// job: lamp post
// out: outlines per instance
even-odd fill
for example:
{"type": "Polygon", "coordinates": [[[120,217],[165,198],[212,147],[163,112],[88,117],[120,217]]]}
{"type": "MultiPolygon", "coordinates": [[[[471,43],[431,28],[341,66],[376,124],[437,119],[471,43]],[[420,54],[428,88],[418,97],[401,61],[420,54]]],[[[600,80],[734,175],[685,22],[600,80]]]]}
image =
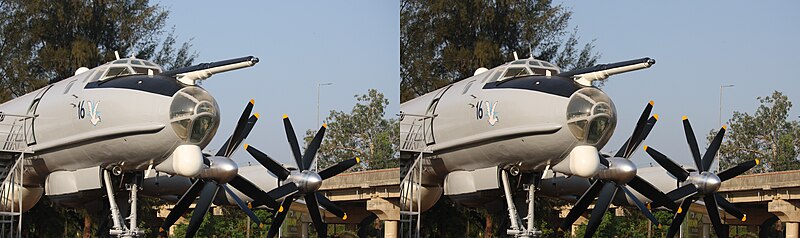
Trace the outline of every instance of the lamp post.
{"type": "MultiPolygon", "coordinates": [[[[719,107],[718,122],[718,127],[716,128],[721,128],[722,126],[722,120],[723,98],[723,92],[724,88],[734,87],[736,85],[730,84],[726,85],[720,85],[719,89],[720,89],[719,107]]],[[[718,172],[719,168],[720,151],[718,150],[716,155],[717,159],[714,163],[715,167],[715,173],[718,172]]]]}
{"type": "MultiPolygon", "coordinates": [[[[321,120],[319,115],[320,105],[320,90],[321,86],[328,86],[334,84],[330,82],[326,82],[328,83],[318,83],[317,86],[317,104],[316,119],[319,125],[320,122],[321,124],[321,120]]],[[[315,158],[314,161],[314,167],[316,171],[319,171],[318,164],[315,158]]]]}
{"type": "Polygon", "coordinates": [[[318,123],[322,122],[321,121],[319,114],[320,102],[320,90],[321,86],[328,86],[334,84],[329,82],[327,83],[318,83],[317,86],[317,107],[316,118],[318,123]]]}

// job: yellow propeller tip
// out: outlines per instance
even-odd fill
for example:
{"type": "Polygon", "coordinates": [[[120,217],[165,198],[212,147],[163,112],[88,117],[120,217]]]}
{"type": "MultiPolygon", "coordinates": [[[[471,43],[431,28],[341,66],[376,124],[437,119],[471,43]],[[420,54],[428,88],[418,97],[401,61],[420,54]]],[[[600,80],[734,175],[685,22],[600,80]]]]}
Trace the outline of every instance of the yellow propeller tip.
{"type": "Polygon", "coordinates": [[[254,113],[254,115],[257,119],[258,118],[261,116],[257,113],[254,113]]]}
{"type": "Polygon", "coordinates": [[[643,148],[645,150],[647,150],[649,147],[646,145],[644,145],[643,148]]]}
{"type": "Polygon", "coordinates": [[[361,159],[358,157],[355,158],[357,163],[360,163],[361,159]]]}
{"type": "Polygon", "coordinates": [[[760,164],[760,160],[759,159],[755,159],[756,166],[757,165],[759,165],[760,164]]]}
{"type": "Polygon", "coordinates": [[[659,115],[658,114],[654,114],[653,116],[657,121],[659,118],[658,119],[659,115]]]}
{"type": "Polygon", "coordinates": [[[650,100],[649,103],[649,105],[653,106],[654,105],[654,101],[650,100]]]}
{"type": "Polygon", "coordinates": [[[288,117],[288,115],[287,114],[283,114],[283,119],[289,118],[288,117]]]}
{"type": "Polygon", "coordinates": [[[728,129],[727,128],[727,125],[723,125],[722,128],[724,130],[728,129]]]}
{"type": "Polygon", "coordinates": [[[254,99],[251,99],[249,102],[250,104],[254,104],[254,99]]]}
{"type": "Polygon", "coordinates": [[[327,124],[325,122],[324,124],[323,122],[322,127],[327,128],[327,124]]]}
{"type": "Polygon", "coordinates": [[[682,213],[683,211],[681,207],[679,207],[677,213],[682,213]]]}
{"type": "Polygon", "coordinates": [[[244,148],[246,151],[249,146],[249,144],[244,144],[244,148]]]}
{"type": "Polygon", "coordinates": [[[159,232],[163,233],[165,231],[163,227],[161,228],[159,228],[159,232]]]}
{"type": "Polygon", "coordinates": [[[249,209],[252,209],[252,204],[253,203],[249,202],[248,201],[247,206],[249,209]]]}
{"type": "Polygon", "coordinates": [[[345,220],[347,220],[347,214],[345,213],[342,219],[345,220]]]}
{"type": "Polygon", "coordinates": [[[646,206],[647,209],[649,210],[653,209],[651,207],[651,204],[649,203],[647,203],[646,206]]]}
{"type": "Polygon", "coordinates": [[[747,219],[746,213],[741,220],[743,222],[745,222],[747,219]]]}
{"type": "Polygon", "coordinates": [[[683,120],[688,120],[688,117],[687,116],[683,116],[682,119],[683,120]]]}
{"type": "Polygon", "coordinates": [[[280,206],[278,211],[279,213],[284,211],[284,210],[283,206],[280,206]]]}

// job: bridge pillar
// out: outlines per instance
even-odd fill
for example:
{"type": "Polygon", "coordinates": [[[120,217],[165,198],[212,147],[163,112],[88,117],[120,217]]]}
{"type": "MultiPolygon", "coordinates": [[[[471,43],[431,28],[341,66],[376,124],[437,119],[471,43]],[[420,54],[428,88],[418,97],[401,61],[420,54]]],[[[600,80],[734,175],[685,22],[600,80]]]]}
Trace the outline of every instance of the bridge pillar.
{"type": "Polygon", "coordinates": [[[380,220],[384,222],[384,226],[385,230],[384,237],[387,238],[398,238],[398,222],[400,219],[400,208],[398,202],[390,201],[383,198],[375,197],[367,201],[367,210],[377,215],[380,220]]]}
{"type": "Polygon", "coordinates": [[[798,223],[800,223],[800,207],[797,202],[792,202],[781,199],[777,199],[772,201],[768,203],[768,211],[776,215],[780,220],[786,224],[785,228],[786,234],[786,238],[800,238],[800,233],[798,223]]]}

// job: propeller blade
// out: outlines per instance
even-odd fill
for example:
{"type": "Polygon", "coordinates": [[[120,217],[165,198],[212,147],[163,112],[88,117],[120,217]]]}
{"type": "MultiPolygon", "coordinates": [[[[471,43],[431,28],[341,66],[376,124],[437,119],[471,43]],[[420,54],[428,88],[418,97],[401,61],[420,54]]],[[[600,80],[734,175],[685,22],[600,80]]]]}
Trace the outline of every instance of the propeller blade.
{"type": "Polygon", "coordinates": [[[165,219],[160,229],[160,233],[165,233],[188,209],[202,189],[203,185],[202,180],[196,180],[192,185],[178,201],[171,211],[165,219]]]}
{"type": "Polygon", "coordinates": [[[608,155],[605,155],[601,153],[597,153],[599,154],[599,157],[598,157],[601,164],[608,168],[610,165],[607,159],[608,155]]]}
{"type": "Polygon", "coordinates": [[[303,154],[303,161],[304,165],[303,165],[306,169],[310,169],[315,157],[324,137],[325,131],[327,127],[324,123],[317,132],[315,136],[306,149],[303,154]]]}
{"type": "Polygon", "coordinates": [[[323,238],[327,238],[327,224],[323,220],[320,212],[318,203],[316,195],[313,194],[315,193],[305,194],[305,200],[307,204],[307,207],[309,211],[309,215],[311,216],[312,220],[318,234],[318,237],[323,238]]]}
{"type": "Polygon", "coordinates": [[[620,157],[627,158],[634,151],[636,147],[632,146],[640,143],[641,134],[643,130],[647,123],[648,117],[650,115],[653,105],[653,101],[649,101],[639,118],[635,127],[632,134],[623,146],[619,149],[615,155],[615,157],[620,157]]]}
{"type": "Polygon", "coordinates": [[[273,220],[267,235],[268,238],[273,238],[277,235],[282,224],[285,218],[294,199],[293,197],[286,197],[282,202],[273,220]]]}
{"type": "Polygon", "coordinates": [[[304,163],[302,161],[302,157],[300,153],[300,149],[296,135],[292,125],[287,115],[283,114],[283,119],[285,130],[287,136],[287,140],[288,140],[297,166],[300,171],[306,170],[308,168],[303,167],[304,163]]]}
{"type": "Polygon", "coordinates": [[[632,200],[633,200],[636,205],[642,212],[647,218],[651,220],[653,224],[658,225],[659,223],[658,221],[648,208],[626,188],[624,186],[620,188],[627,194],[627,196],[632,200]]]}
{"type": "Polygon", "coordinates": [[[588,190],[582,195],[574,206],[570,210],[568,214],[565,218],[560,229],[564,231],[569,231],[570,226],[586,211],[588,207],[591,203],[597,196],[604,184],[601,180],[595,180],[588,190]]]}
{"type": "Polygon", "coordinates": [[[704,171],[703,168],[697,141],[694,133],[690,123],[687,116],[685,116],[682,118],[684,130],[690,150],[693,156],[693,160],[698,171],[704,171]]]}
{"type": "Polygon", "coordinates": [[[264,153],[257,149],[247,144],[244,145],[245,150],[263,166],[266,168],[280,180],[284,180],[290,175],[290,171],[289,171],[273,159],[264,153]]]}
{"type": "Polygon", "coordinates": [[[347,216],[345,212],[339,207],[332,202],[323,195],[319,193],[315,193],[318,201],[321,206],[329,212],[330,212],[338,217],[342,218],[342,220],[347,220],[347,216]]]}
{"type": "Polygon", "coordinates": [[[711,165],[719,149],[724,136],[726,130],[726,126],[723,126],[714,138],[705,153],[702,160],[703,164],[704,171],[709,171],[711,165]]]}
{"type": "Polygon", "coordinates": [[[222,186],[226,192],[227,193],[233,198],[238,206],[249,216],[251,220],[258,224],[262,224],[259,218],[255,215],[248,205],[243,202],[228,186],[224,185],[222,185],[222,186]]]}
{"type": "Polygon", "coordinates": [[[229,157],[232,152],[236,147],[230,145],[237,144],[233,142],[235,142],[236,138],[239,138],[247,124],[248,118],[251,114],[254,103],[254,99],[251,99],[246,106],[239,119],[233,133],[224,144],[217,153],[216,156],[220,156],[229,157]]]}
{"type": "Polygon", "coordinates": [[[590,219],[587,225],[584,237],[588,238],[592,237],[598,228],[602,220],[603,216],[607,210],[617,190],[617,185],[613,182],[606,182],[603,186],[594,208],[591,214],[590,219]]]}
{"type": "Polygon", "coordinates": [[[725,228],[721,222],[718,209],[717,203],[715,197],[711,194],[706,194],[704,197],[705,206],[714,229],[718,237],[727,237],[723,234],[726,234],[725,228]]]}
{"type": "Polygon", "coordinates": [[[687,213],[688,215],[688,210],[690,206],[693,202],[691,198],[688,198],[683,200],[680,206],[680,207],[674,217],[670,226],[667,234],[666,237],[672,238],[676,236],[676,234],[680,231],[680,227],[686,216],[687,213]]]}
{"type": "Polygon", "coordinates": [[[267,193],[268,195],[269,196],[275,199],[279,199],[288,195],[290,195],[298,191],[298,187],[296,186],[294,182],[289,182],[272,190],[267,193]]]}
{"type": "Polygon", "coordinates": [[[737,208],[720,195],[719,194],[715,192],[713,194],[717,203],[723,210],[729,214],[730,214],[743,222],[746,221],[746,214],[743,213],[737,208]]]}
{"type": "Polygon", "coordinates": [[[692,184],[686,184],[686,185],[671,191],[666,194],[669,199],[673,201],[676,201],[687,196],[693,195],[697,192],[697,188],[692,184]]]}
{"type": "Polygon", "coordinates": [[[717,175],[723,182],[728,180],[741,174],[747,171],[760,163],[761,162],[757,159],[749,161],[748,161],[741,163],[738,165],[734,167],[729,168],[717,174],[717,175]]]}
{"type": "Polygon", "coordinates": [[[342,161],[333,166],[329,167],[318,173],[320,177],[324,180],[339,174],[350,168],[355,165],[361,162],[360,158],[356,157],[357,158],[342,161]]]}
{"type": "Polygon", "coordinates": [[[649,199],[653,201],[654,204],[658,204],[659,205],[654,207],[664,206],[673,210],[677,209],[677,206],[672,199],[671,199],[666,195],[647,181],[638,176],[636,176],[630,181],[626,184],[635,190],[649,199]]]}
{"type": "Polygon", "coordinates": [[[689,174],[689,173],[673,161],[663,154],[652,148],[653,147],[644,146],[645,151],[660,165],[674,176],[681,182],[685,181],[689,174]]]}
{"type": "Polygon", "coordinates": [[[769,237],[770,233],[774,230],[774,224],[780,219],[775,215],[770,213],[771,217],[766,219],[760,226],[759,231],[759,236],[757,237],[769,237]]]}
{"type": "Polygon", "coordinates": [[[626,158],[630,158],[636,151],[635,148],[639,148],[639,145],[640,147],[642,141],[645,140],[658,120],[658,114],[653,114],[655,115],[651,116],[641,134],[641,137],[636,144],[632,147],[633,149],[630,153],[626,158]]]}
{"type": "Polygon", "coordinates": [[[199,198],[197,202],[186,231],[186,237],[194,237],[197,231],[198,231],[206,213],[207,213],[216,194],[219,188],[216,182],[212,180],[208,180],[204,185],[199,198]]]}
{"type": "Polygon", "coordinates": [[[253,206],[265,205],[273,209],[277,208],[279,205],[279,203],[275,201],[276,199],[270,196],[270,195],[259,188],[251,182],[240,175],[238,175],[233,179],[227,183],[232,186],[254,200],[252,203],[253,206]]]}

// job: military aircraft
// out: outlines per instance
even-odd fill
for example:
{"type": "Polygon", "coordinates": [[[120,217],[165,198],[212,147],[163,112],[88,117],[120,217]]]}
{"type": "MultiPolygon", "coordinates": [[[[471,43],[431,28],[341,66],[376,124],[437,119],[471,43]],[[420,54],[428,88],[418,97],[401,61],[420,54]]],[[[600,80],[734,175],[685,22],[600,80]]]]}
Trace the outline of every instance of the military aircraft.
{"type": "MultiPolygon", "coordinates": [[[[229,158],[252,130],[260,115],[251,113],[255,102],[248,102],[232,134],[215,155],[203,151],[215,134],[219,124],[220,110],[215,99],[197,83],[219,73],[253,66],[259,62],[258,58],[249,56],[166,71],[151,61],[133,58],[120,58],[91,69],[81,67],[72,77],[55,81],[44,87],[0,105],[0,115],[24,115],[17,123],[22,124],[8,134],[20,134],[27,154],[25,160],[24,183],[10,186],[22,196],[11,198],[11,203],[0,209],[6,211],[18,206],[27,212],[44,194],[59,205],[82,208],[89,207],[107,197],[112,226],[109,235],[131,237],[145,235],[137,226],[137,207],[138,193],[144,186],[143,194],[157,197],[167,191],[182,195],[162,226],[161,232],[169,228],[189,207],[199,195],[186,235],[194,236],[212,202],[237,205],[256,221],[260,222],[250,209],[254,206],[277,210],[276,216],[285,215],[284,208],[298,196],[303,195],[322,238],[326,235],[317,204],[336,214],[346,218],[345,212],[316,192],[324,179],[335,175],[355,164],[356,159],[346,161],[320,172],[309,167],[324,136],[325,126],[320,130],[301,158],[298,142],[288,117],[284,116],[283,121],[298,167],[288,170],[253,147],[243,146],[278,179],[262,171],[250,169],[241,174],[237,164],[229,158]],[[115,195],[128,194],[130,203],[118,202],[115,195]],[[130,216],[123,218],[121,210],[130,210],[130,216]]],[[[281,223],[277,221],[269,231],[277,230],[281,223]]]]}
{"type": "MultiPolygon", "coordinates": [[[[401,104],[401,158],[406,160],[407,172],[401,184],[401,201],[404,211],[425,212],[443,195],[457,203],[469,207],[506,208],[511,223],[507,234],[517,237],[535,237],[541,234],[533,225],[535,192],[540,191],[542,195],[576,202],[562,227],[567,227],[583,214],[591,203],[597,198],[586,232],[586,237],[591,237],[599,226],[602,216],[612,202],[619,205],[636,206],[651,220],[655,219],[645,204],[653,202],[659,207],[674,210],[679,208],[675,201],[698,194],[699,188],[712,177],[703,172],[689,179],[681,180],[683,187],[677,188],[675,179],[663,171],[638,175],[636,165],[628,159],[634,153],[658,120],[657,114],[650,116],[653,105],[652,101],[647,104],[630,137],[613,156],[600,152],[612,135],[616,126],[616,109],[609,96],[593,85],[595,81],[604,80],[613,75],[648,68],[656,63],[652,58],[643,58],[564,72],[555,64],[535,59],[517,59],[491,69],[479,68],[472,76],[401,104]],[[517,195],[523,195],[528,215],[521,218],[514,200],[517,195]],[[528,220],[526,227],[522,220],[528,220]]],[[[711,187],[700,194],[711,194],[715,188],[711,187]]],[[[744,171],[739,170],[726,174],[734,176],[744,171]]]]}

